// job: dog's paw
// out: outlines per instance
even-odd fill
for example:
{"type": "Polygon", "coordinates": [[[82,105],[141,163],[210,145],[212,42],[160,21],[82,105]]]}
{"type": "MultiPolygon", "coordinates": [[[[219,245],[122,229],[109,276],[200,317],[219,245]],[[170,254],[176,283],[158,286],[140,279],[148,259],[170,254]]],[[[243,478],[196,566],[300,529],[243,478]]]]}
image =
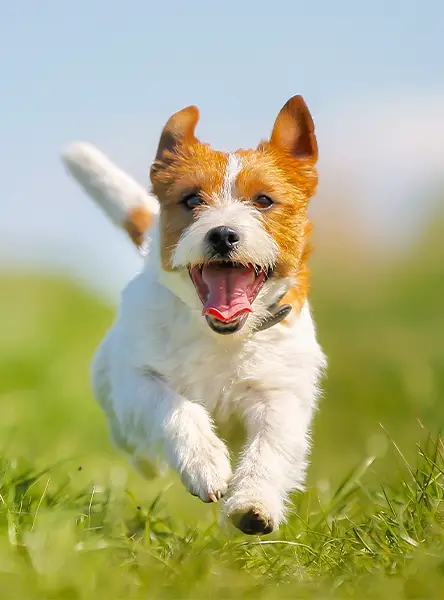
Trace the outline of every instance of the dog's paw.
{"type": "Polygon", "coordinates": [[[229,495],[224,502],[224,512],[225,516],[233,525],[244,533],[250,535],[264,535],[269,534],[277,529],[284,516],[284,505],[283,500],[276,494],[261,494],[256,490],[253,492],[241,488],[239,489],[230,491],[229,495]]]}
{"type": "Polygon", "coordinates": [[[223,442],[213,435],[211,439],[206,439],[204,443],[194,450],[192,455],[184,456],[181,468],[179,470],[182,481],[187,489],[192,495],[197,496],[204,502],[217,502],[226,494],[232,474],[231,466],[227,449],[223,442]]]}
{"type": "Polygon", "coordinates": [[[271,533],[275,528],[273,520],[262,508],[256,507],[252,507],[232,514],[230,516],[231,521],[235,527],[236,527],[244,533],[250,535],[265,535],[271,533]]]}

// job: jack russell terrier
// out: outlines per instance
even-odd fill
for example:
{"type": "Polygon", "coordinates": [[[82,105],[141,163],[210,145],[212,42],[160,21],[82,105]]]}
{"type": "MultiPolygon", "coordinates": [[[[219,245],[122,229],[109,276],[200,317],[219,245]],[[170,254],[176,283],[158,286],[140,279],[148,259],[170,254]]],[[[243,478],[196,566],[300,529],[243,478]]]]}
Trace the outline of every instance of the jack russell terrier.
{"type": "Polygon", "coordinates": [[[206,503],[222,500],[223,514],[245,534],[266,534],[276,529],[286,516],[290,491],[303,489],[309,443],[309,429],[319,393],[319,383],[327,360],[318,344],[308,302],[310,237],[311,226],[306,208],[317,187],[317,146],[313,121],[302,96],[294,96],[285,104],[276,119],[269,141],[262,141],[256,149],[224,153],[199,141],[194,134],[200,112],[193,105],[174,114],[164,126],[151,172],[151,194],[88,143],[73,143],[62,155],[66,167],[90,197],[98,203],[114,223],[123,228],[144,256],[144,269],[125,288],[117,318],[96,353],[92,368],[92,389],[108,420],[114,443],[131,456],[135,465],[147,475],[158,455],[177,471],[187,489],[206,503]],[[233,469],[228,448],[214,427],[235,415],[241,417],[246,433],[245,444],[233,469]]]}

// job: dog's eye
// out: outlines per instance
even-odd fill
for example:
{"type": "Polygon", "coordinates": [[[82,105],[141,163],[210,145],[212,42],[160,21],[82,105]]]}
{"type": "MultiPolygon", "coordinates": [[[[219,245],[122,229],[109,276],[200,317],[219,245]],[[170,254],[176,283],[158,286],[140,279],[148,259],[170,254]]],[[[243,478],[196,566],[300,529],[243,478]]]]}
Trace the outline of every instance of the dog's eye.
{"type": "Polygon", "coordinates": [[[203,203],[202,199],[196,194],[191,194],[183,198],[182,203],[185,206],[190,209],[193,209],[199,206],[203,203]]]}
{"type": "Polygon", "coordinates": [[[256,197],[253,201],[254,206],[258,209],[261,210],[266,210],[270,208],[274,204],[272,200],[268,196],[264,195],[261,195],[256,197]]]}

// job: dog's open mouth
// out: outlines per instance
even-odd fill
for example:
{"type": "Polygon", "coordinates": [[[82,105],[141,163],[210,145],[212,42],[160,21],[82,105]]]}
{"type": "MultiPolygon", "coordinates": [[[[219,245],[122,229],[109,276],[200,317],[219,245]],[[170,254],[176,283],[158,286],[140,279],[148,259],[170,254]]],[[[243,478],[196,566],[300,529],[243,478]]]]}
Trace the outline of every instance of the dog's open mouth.
{"type": "Polygon", "coordinates": [[[248,316],[253,310],[252,305],[264,283],[267,278],[267,272],[254,265],[245,266],[232,261],[207,263],[202,266],[189,267],[190,276],[203,305],[203,314],[211,328],[219,333],[228,334],[239,330],[244,324],[248,316]]]}

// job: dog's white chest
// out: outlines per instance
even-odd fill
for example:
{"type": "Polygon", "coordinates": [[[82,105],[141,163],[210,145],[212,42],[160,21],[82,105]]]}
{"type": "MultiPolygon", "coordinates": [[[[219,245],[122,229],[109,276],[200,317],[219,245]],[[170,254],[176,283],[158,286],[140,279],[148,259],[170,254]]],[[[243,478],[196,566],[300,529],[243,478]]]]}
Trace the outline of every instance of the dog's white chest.
{"type": "Polygon", "coordinates": [[[255,336],[248,341],[218,335],[208,331],[199,310],[195,310],[187,306],[166,288],[155,281],[144,273],[131,282],[124,293],[117,333],[120,340],[115,346],[121,346],[119,361],[129,362],[137,369],[147,369],[159,374],[174,391],[191,401],[203,404],[212,414],[225,415],[236,412],[243,395],[248,387],[274,389],[278,387],[294,388],[304,385],[305,379],[309,384],[314,373],[318,371],[323,359],[320,349],[316,342],[313,324],[307,307],[292,327],[279,326],[255,336]]]}
{"type": "Polygon", "coordinates": [[[168,373],[168,379],[171,386],[182,395],[190,400],[199,402],[205,405],[211,412],[233,410],[234,391],[239,381],[239,365],[233,356],[217,348],[213,348],[199,340],[193,346],[183,347],[178,351],[177,355],[180,360],[168,373]]]}
{"type": "Polygon", "coordinates": [[[136,365],[141,365],[160,374],[175,391],[189,400],[204,404],[212,412],[221,409],[224,413],[233,400],[234,390],[242,378],[246,357],[244,346],[231,340],[221,339],[207,330],[199,311],[194,312],[162,286],[156,285],[151,281],[148,288],[143,274],[130,283],[124,295],[120,318],[120,332],[125,339],[127,358],[136,365]]]}

